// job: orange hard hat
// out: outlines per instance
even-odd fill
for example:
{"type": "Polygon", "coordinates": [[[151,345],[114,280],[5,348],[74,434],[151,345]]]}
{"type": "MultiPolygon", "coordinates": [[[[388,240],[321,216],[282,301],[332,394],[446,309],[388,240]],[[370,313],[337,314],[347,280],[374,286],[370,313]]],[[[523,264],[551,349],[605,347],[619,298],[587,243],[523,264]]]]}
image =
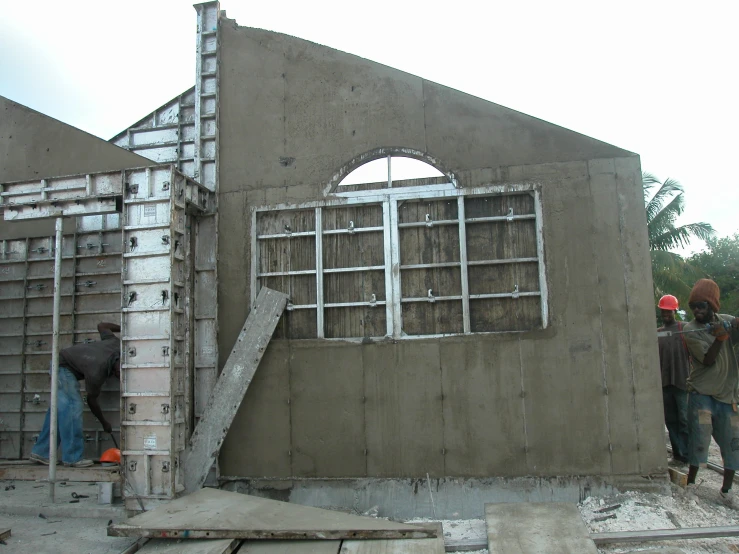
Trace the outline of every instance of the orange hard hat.
{"type": "Polygon", "coordinates": [[[676,297],[672,295],[665,295],[660,298],[658,305],[658,308],[662,309],[671,310],[677,310],[679,306],[678,301],[676,297]]]}
{"type": "Polygon", "coordinates": [[[100,458],[100,462],[109,462],[116,463],[120,464],[121,456],[121,451],[117,448],[111,448],[102,453],[100,458]]]}

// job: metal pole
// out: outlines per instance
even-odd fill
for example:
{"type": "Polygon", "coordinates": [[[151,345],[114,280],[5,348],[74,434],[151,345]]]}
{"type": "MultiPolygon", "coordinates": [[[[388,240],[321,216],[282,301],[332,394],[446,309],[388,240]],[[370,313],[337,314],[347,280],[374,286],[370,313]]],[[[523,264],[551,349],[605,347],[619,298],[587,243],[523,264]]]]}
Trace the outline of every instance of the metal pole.
{"type": "Polygon", "coordinates": [[[51,378],[50,423],[49,483],[49,493],[51,501],[55,501],[55,488],[58,433],[57,428],[58,424],[57,411],[58,379],[59,343],[61,288],[62,252],[62,240],[63,218],[58,216],[56,223],[54,281],[53,320],[51,378]]]}

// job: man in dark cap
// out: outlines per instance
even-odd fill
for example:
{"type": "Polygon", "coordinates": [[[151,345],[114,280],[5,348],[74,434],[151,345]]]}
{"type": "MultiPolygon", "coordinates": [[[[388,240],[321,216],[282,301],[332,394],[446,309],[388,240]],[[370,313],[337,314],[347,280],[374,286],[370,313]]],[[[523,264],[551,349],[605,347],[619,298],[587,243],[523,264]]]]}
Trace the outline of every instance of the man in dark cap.
{"type": "Polygon", "coordinates": [[[693,367],[687,382],[689,393],[689,435],[688,458],[689,462],[688,489],[693,488],[700,464],[707,463],[711,435],[719,446],[724,462],[724,475],[720,496],[728,504],[738,508],[730,493],[735,472],[739,467],[739,414],[737,410],[739,379],[739,368],[732,344],[739,342],[739,318],[718,313],[720,306],[719,299],[720,293],[718,285],[710,279],[701,279],[695,283],[689,298],[689,305],[695,319],[685,326],[685,331],[695,331],[684,335],[693,361],[693,367]]]}
{"type": "MultiPolygon", "coordinates": [[[[57,410],[58,438],[62,448],[62,462],[65,466],[76,467],[87,467],[94,463],[88,459],[83,459],[84,447],[83,422],[82,414],[83,408],[78,381],[84,379],[88,405],[107,433],[113,431],[110,423],[106,420],[98,403],[98,399],[102,386],[108,377],[120,378],[120,340],[112,333],[121,331],[118,324],[101,322],[97,326],[101,341],[75,345],[61,351],[59,356],[57,410]]],[[[32,450],[30,460],[49,465],[50,443],[50,410],[47,411],[43,427],[32,450]]]]}

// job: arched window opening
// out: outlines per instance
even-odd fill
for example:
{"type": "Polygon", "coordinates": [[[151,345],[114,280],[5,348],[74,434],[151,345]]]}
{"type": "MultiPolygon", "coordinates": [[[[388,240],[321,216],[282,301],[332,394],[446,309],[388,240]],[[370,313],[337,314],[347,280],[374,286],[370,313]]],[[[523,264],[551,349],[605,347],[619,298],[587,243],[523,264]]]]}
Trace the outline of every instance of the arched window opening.
{"type": "Polygon", "coordinates": [[[365,163],[346,175],[338,185],[337,190],[367,190],[413,186],[419,186],[435,184],[441,184],[449,182],[449,178],[430,164],[411,157],[387,155],[389,156],[365,163]]]}

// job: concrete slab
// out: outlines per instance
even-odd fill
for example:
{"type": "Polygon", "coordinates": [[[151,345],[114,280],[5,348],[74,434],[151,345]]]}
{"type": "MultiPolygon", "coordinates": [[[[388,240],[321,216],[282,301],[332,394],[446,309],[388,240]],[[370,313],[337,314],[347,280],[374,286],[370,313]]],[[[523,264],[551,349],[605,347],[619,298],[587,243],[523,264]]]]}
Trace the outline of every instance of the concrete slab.
{"type": "Polygon", "coordinates": [[[488,549],[490,554],[597,554],[598,550],[592,540],[575,504],[563,503],[503,503],[485,505],[486,524],[488,537],[488,549]]]}
{"type": "Polygon", "coordinates": [[[114,524],[107,528],[109,536],[125,536],[159,538],[216,539],[229,538],[278,540],[283,539],[423,538],[434,537],[437,530],[421,526],[398,523],[385,520],[357,516],[213,489],[202,489],[192,494],[175,500],[129,519],[124,523],[114,524]]]}

